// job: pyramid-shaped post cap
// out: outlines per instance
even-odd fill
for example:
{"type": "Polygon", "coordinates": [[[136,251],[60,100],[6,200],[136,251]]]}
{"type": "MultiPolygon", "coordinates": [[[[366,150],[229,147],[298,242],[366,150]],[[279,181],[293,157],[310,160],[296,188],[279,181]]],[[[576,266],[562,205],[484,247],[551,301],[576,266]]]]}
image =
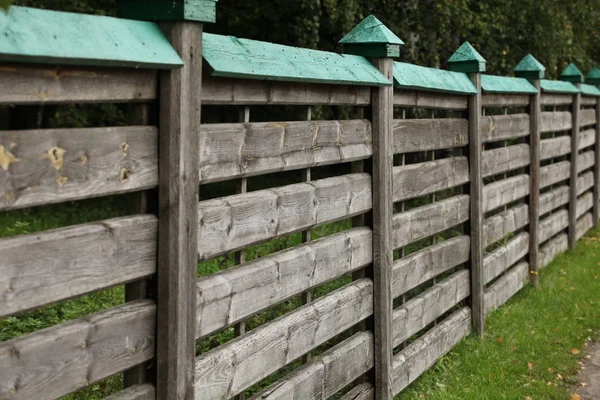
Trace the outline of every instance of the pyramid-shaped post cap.
{"type": "Polygon", "coordinates": [[[379,20],[375,16],[370,15],[361,22],[339,41],[343,45],[345,53],[369,57],[398,57],[400,54],[400,46],[404,44],[400,39],[379,20]]]}
{"type": "Polygon", "coordinates": [[[168,1],[162,0],[117,0],[117,17],[124,18],[147,21],[189,21],[214,23],[216,20],[216,4],[218,0],[172,0],[168,1]]]}
{"type": "Polygon", "coordinates": [[[546,68],[536,59],[530,53],[521,60],[513,70],[516,77],[531,79],[539,79],[544,78],[546,68]]]}
{"type": "Polygon", "coordinates": [[[588,74],[585,79],[586,83],[593,85],[600,85],[600,68],[596,67],[594,67],[588,74]]]}
{"type": "Polygon", "coordinates": [[[582,83],[583,81],[583,76],[582,72],[578,69],[574,63],[570,63],[562,73],[559,78],[564,81],[567,81],[575,83],[582,83]]]}
{"type": "Polygon", "coordinates": [[[486,61],[473,47],[469,42],[464,42],[448,60],[449,69],[452,71],[469,73],[470,72],[484,72],[486,69],[486,61]]]}

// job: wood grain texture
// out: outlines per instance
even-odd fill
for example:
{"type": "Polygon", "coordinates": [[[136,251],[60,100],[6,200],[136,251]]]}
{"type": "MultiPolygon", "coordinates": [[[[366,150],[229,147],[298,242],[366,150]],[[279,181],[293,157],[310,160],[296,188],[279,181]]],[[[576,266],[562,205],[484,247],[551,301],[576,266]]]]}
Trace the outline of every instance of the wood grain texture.
{"type": "Polygon", "coordinates": [[[577,173],[579,174],[586,170],[591,169],[594,165],[595,159],[595,155],[593,150],[589,150],[589,151],[584,152],[577,155],[577,173]]]}
{"type": "Polygon", "coordinates": [[[568,211],[563,209],[556,212],[545,218],[540,221],[539,227],[540,243],[542,243],[546,241],[555,235],[568,227],[569,222],[568,211]]]}
{"type": "Polygon", "coordinates": [[[482,100],[482,107],[523,107],[529,105],[530,99],[528,95],[520,94],[484,94],[482,100]]]}
{"type": "Polygon", "coordinates": [[[369,174],[352,174],[270,189],[256,191],[200,202],[198,206],[198,218],[200,226],[198,233],[198,257],[203,260],[233,251],[287,234],[305,230],[314,226],[347,218],[366,212],[371,208],[371,178],[369,174]]]}
{"type": "Polygon", "coordinates": [[[199,356],[196,360],[196,399],[228,399],[235,395],[333,337],[369,316],[373,311],[373,283],[368,279],[361,279],[348,285],[295,310],[288,314],[247,333],[237,339],[199,356]]]}
{"type": "Polygon", "coordinates": [[[155,400],[156,392],[155,387],[151,384],[138,384],[125,389],[105,398],[107,400],[155,400]]]}
{"type": "Polygon", "coordinates": [[[577,191],[576,195],[579,196],[594,186],[594,173],[591,171],[589,171],[578,176],[576,185],[577,191]]]}
{"type": "Polygon", "coordinates": [[[550,111],[545,111],[541,113],[541,133],[563,131],[570,130],[572,126],[572,113],[568,111],[558,111],[554,112],[550,111]]]}
{"type": "Polygon", "coordinates": [[[530,133],[530,118],[528,114],[510,114],[506,115],[486,116],[481,118],[480,130],[484,143],[515,138],[528,136],[530,133]]]}
{"type": "Polygon", "coordinates": [[[562,206],[569,203],[569,186],[564,185],[543,194],[540,196],[539,217],[562,206]]]}
{"type": "Polygon", "coordinates": [[[393,98],[394,106],[399,107],[411,107],[431,109],[462,110],[466,110],[468,106],[467,100],[467,96],[461,95],[446,94],[440,95],[440,93],[404,90],[398,90],[394,92],[393,98]]]}
{"type": "Polygon", "coordinates": [[[529,235],[529,245],[528,264],[531,269],[530,280],[531,284],[536,289],[539,285],[538,262],[539,254],[539,223],[541,203],[540,195],[541,163],[542,152],[541,135],[541,110],[542,112],[541,99],[542,95],[540,79],[535,79],[530,81],[537,90],[537,93],[531,96],[531,102],[529,111],[530,119],[530,128],[531,134],[529,138],[530,150],[530,156],[529,173],[530,177],[529,206],[529,224],[527,228],[529,235]]]}
{"type": "MultiPolygon", "coordinates": [[[[596,182],[594,186],[593,192],[594,196],[593,219],[594,225],[597,225],[600,220],[600,123],[595,126],[594,133],[594,142],[596,145],[594,149],[595,158],[594,163],[594,175],[596,178],[596,182]]],[[[596,120],[600,121],[600,98],[598,98],[595,106],[596,116],[596,120]]],[[[580,146],[586,143],[585,139],[580,139],[580,146]]]]}
{"type": "Polygon", "coordinates": [[[6,399],[22,399],[27,400],[35,398],[55,399],[75,391],[148,360],[154,356],[155,338],[156,309],[152,301],[145,300],[130,303],[95,314],[0,343],[0,397],[6,399]]]}
{"type": "MultiPolygon", "coordinates": [[[[580,117],[579,125],[580,127],[584,127],[588,126],[593,125],[596,123],[596,112],[594,108],[588,108],[586,109],[581,109],[580,112],[579,119],[580,117]]],[[[581,101],[580,99],[580,103],[581,105],[581,101]]]]}
{"type": "Polygon", "coordinates": [[[554,163],[540,168],[540,187],[541,189],[559,182],[569,179],[570,175],[570,167],[571,163],[568,161],[561,161],[563,162],[554,163]]]}
{"type": "Polygon", "coordinates": [[[595,107],[598,97],[594,95],[595,96],[586,96],[585,93],[582,93],[582,97],[581,104],[584,105],[594,105],[595,107]]]}
{"type": "Polygon", "coordinates": [[[527,255],[529,248],[529,240],[530,236],[527,232],[523,232],[513,237],[509,242],[493,251],[487,255],[484,260],[484,282],[487,284],[508,269],[517,262],[527,255]]]}
{"type": "Polygon", "coordinates": [[[506,235],[528,225],[528,205],[522,204],[514,207],[487,219],[483,225],[483,246],[486,247],[505,237],[506,235]]]}
{"type": "Polygon", "coordinates": [[[576,239],[578,240],[586,234],[593,226],[593,220],[592,213],[588,212],[579,219],[578,220],[577,219],[575,233],[576,231],[576,239]]]}
{"type": "Polygon", "coordinates": [[[468,145],[468,122],[464,119],[457,119],[441,118],[439,119],[410,119],[394,120],[393,125],[393,137],[394,154],[462,147],[468,145]]]}
{"type": "Polygon", "coordinates": [[[578,93],[573,96],[573,102],[571,116],[571,125],[572,129],[571,134],[571,145],[572,153],[570,159],[571,163],[570,168],[570,181],[569,185],[570,189],[570,198],[569,202],[570,206],[568,212],[569,220],[568,218],[569,227],[568,231],[569,241],[569,248],[574,249],[576,242],[576,204],[577,198],[579,162],[579,146],[578,142],[580,129],[580,124],[582,119],[581,100],[581,93],[578,93]]]}
{"type": "Polygon", "coordinates": [[[487,212],[513,202],[526,196],[530,193],[530,179],[528,175],[519,175],[502,180],[494,182],[483,187],[483,212],[487,212]]]}
{"type": "Polygon", "coordinates": [[[586,129],[588,130],[584,130],[579,133],[579,150],[582,150],[594,145],[596,142],[596,129],[586,129]]]}
{"type": "Polygon", "coordinates": [[[485,297],[485,311],[486,315],[496,310],[523,288],[525,284],[529,279],[529,266],[527,262],[521,262],[510,270],[508,273],[500,278],[486,290],[485,297]]]}
{"type": "Polygon", "coordinates": [[[587,192],[582,195],[583,196],[578,197],[576,205],[576,218],[579,218],[593,207],[593,193],[591,192],[587,192]]]}
{"type": "Polygon", "coordinates": [[[487,150],[483,152],[482,159],[482,173],[484,178],[506,172],[529,165],[529,144],[517,144],[512,146],[502,147],[492,150],[487,150]]]}
{"type": "Polygon", "coordinates": [[[541,140],[541,144],[540,155],[541,160],[546,160],[551,158],[558,157],[571,153],[571,141],[569,136],[560,136],[553,138],[545,139],[541,140]]]}
{"type": "Polygon", "coordinates": [[[548,106],[554,106],[571,105],[573,101],[573,96],[569,94],[564,94],[548,93],[542,92],[541,101],[541,105],[548,106]]]}
{"type": "Polygon", "coordinates": [[[237,178],[297,169],[354,161],[369,158],[372,153],[371,146],[372,140],[371,123],[366,120],[349,120],[345,121],[308,121],[286,122],[217,124],[206,124],[200,127],[200,183],[208,183],[237,178]]]}
{"type": "Polygon", "coordinates": [[[372,262],[372,239],[370,227],[359,227],[260,258],[236,268],[232,268],[199,279],[197,283],[197,291],[196,338],[202,337],[240,321],[258,312],[318,285],[322,284],[365,266],[372,262]]]}
{"type": "Polygon", "coordinates": [[[353,388],[339,399],[342,400],[375,400],[374,389],[370,383],[361,383],[353,388]]]}
{"type": "Polygon", "coordinates": [[[540,255],[539,260],[540,268],[543,268],[550,264],[558,255],[567,251],[568,249],[568,237],[566,233],[562,233],[557,235],[542,246],[540,248],[540,255]]]}

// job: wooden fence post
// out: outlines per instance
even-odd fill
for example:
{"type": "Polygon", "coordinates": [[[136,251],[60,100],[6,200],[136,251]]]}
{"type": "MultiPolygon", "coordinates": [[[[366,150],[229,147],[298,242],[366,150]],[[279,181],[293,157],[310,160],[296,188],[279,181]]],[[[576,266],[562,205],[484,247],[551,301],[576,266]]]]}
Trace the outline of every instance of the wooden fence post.
{"type": "Polygon", "coordinates": [[[482,106],[481,73],[485,71],[486,60],[466,41],[448,60],[449,70],[468,73],[478,93],[469,97],[468,105],[469,133],[469,157],[470,179],[470,225],[471,247],[470,274],[471,286],[471,304],[473,331],[478,336],[483,336],[484,330],[484,296],[485,292],[483,270],[483,224],[484,220],[483,205],[483,188],[482,165],[483,142],[479,127],[481,122],[482,106]]]}
{"type": "Polygon", "coordinates": [[[387,28],[375,16],[369,16],[359,24],[340,41],[344,46],[344,52],[371,58],[373,63],[390,81],[390,86],[375,87],[372,91],[372,125],[373,137],[372,180],[373,206],[372,219],[373,249],[374,315],[375,399],[388,400],[393,399],[392,386],[392,362],[393,348],[392,315],[393,311],[392,280],[393,249],[391,245],[393,208],[392,194],[393,146],[392,126],[393,122],[393,57],[398,57],[403,42],[387,28]]]}
{"type": "MultiPolygon", "coordinates": [[[[594,167],[594,179],[593,202],[593,222],[595,227],[598,223],[600,218],[599,212],[600,204],[600,97],[597,97],[595,108],[596,122],[595,126],[594,167]]],[[[586,83],[596,86],[600,85],[600,70],[598,67],[594,67],[586,77],[586,83]]]]}
{"type": "Polygon", "coordinates": [[[529,260],[530,280],[533,287],[538,287],[539,283],[539,229],[540,181],[541,121],[541,84],[540,79],[544,78],[545,67],[530,54],[522,59],[514,69],[515,76],[528,79],[538,92],[530,97],[530,109],[529,113],[530,125],[530,163],[529,169],[530,183],[529,206],[529,223],[528,227],[529,237],[529,260]]]}

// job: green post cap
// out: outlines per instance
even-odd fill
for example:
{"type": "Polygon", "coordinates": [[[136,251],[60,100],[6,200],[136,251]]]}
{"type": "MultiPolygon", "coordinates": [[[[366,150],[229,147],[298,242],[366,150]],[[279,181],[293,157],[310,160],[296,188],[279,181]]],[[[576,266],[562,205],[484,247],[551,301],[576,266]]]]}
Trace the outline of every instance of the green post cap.
{"type": "Polygon", "coordinates": [[[567,67],[562,73],[560,77],[561,80],[570,82],[575,83],[582,83],[583,81],[583,76],[582,72],[578,69],[574,63],[570,63],[567,67]]]}
{"type": "Polygon", "coordinates": [[[600,70],[598,67],[594,67],[588,74],[585,79],[586,83],[594,85],[600,85],[600,70]]]}
{"type": "Polygon", "coordinates": [[[448,60],[449,70],[457,72],[463,72],[467,73],[472,72],[485,72],[486,68],[486,61],[473,47],[469,42],[464,42],[448,60]]]}
{"type": "Polygon", "coordinates": [[[529,79],[540,79],[544,78],[546,68],[536,59],[530,53],[521,60],[513,70],[516,77],[524,78],[529,79]]]}
{"type": "Polygon", "coordinates": [[[171,0],[167,1],[163,0],[117,0],[117,15],[122,18],[150,21],[193,21],[209,23],[214,23],[216,20],[216,2],[219,0],[171,0]]]}
{"type": "Polygon", "coordinates": [[[375,16],[370,15],[361,22],[339,41],[343,45],[344,53],[369,57],[399,57],[400,53],[400,46],[404,44],[400,39],[379,20],[375,16]]]}

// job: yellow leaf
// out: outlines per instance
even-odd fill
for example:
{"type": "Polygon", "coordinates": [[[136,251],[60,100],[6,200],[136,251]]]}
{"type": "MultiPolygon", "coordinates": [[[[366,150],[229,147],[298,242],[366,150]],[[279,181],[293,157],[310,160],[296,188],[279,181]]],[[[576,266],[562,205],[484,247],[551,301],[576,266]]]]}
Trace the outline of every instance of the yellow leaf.
{"type": "Polygon", "coordinates": [[[497,342],[501,344],[503,343],[503,340],[500,336],[498,339],[497,337],[497,342]]]}
{"type": "Polygon", "coordinates": [[[575,348],[573,348],[572,350],[571,348],[571,353],[575,355],[579,354],[579,350],[575,348]]]}
{"type": "Polygon", "coordinates": [[[528,362],[528,369],[531,370],[534,368],[533,364],[530,362],[528,362]]]}
{"type": "Polygon", "coordinates": [[[581,399],[580,395],[579,395],[575,393],[571,395],[571,400],[581,400],[581,399]]]}

